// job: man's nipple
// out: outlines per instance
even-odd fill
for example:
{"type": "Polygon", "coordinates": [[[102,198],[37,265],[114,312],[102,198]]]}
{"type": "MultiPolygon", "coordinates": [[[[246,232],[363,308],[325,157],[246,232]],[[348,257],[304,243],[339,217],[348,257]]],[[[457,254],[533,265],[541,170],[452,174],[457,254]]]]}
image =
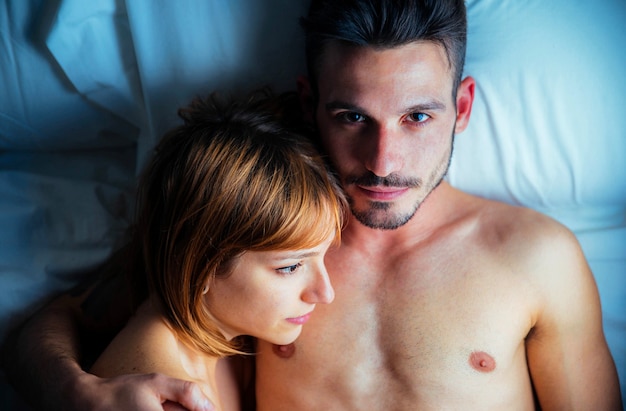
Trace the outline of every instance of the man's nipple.
{"type": "Polygon", "coordinates": [[[295,352],[295,344],[291,343],[292,344],[284,345],[278,345],[274,344],[273,347],[273,352],[279,357],[284,358],[288,358],[292,357],[295,352]]]}
{"type": "Polygon", "coordinates": [[[494,358],[488,354],[484,352],[480,351],[475,351],[470,354],[469,362],[472,367],[478,371],[483,372],[489,372],[493,371],[496,367],[496,363],[494,358]]]}

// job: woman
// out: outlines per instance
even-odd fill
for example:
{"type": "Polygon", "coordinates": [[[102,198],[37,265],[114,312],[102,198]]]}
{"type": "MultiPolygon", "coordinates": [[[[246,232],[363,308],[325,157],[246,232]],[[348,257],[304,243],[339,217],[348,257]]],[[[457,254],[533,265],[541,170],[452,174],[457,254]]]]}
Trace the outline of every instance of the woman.
{"type": "Polygon", "coordinates": [[[248,101],[223,103],[214,97],[204,100],[197,99],[179,113],[185,123],[165,135],[140,181],[136,224],[133,236],[135,289],[139,306],[134,316],[93,365],[91,372],[106,377],[123,374],[157,372],[197,382],[219,410],[239,410],[241,405],[234,362],[219,359],[228,356],[249,352],[240,336],[249,335],[282,345],[294,342],[318,303],[330,303],[335,297],[323,261],[328,247],[339,242],[346,206],[342,193],[309,139],[291,130],[285,98],[272,97],[267,93],[256,93],[248,101]]]}

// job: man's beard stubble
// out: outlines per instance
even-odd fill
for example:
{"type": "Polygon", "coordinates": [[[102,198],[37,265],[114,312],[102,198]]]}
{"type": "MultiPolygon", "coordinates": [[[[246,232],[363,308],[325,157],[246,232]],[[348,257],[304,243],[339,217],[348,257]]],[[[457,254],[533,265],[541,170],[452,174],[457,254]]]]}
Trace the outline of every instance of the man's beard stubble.
{"type": "MultiPolygon", "coordinates": [[[[367,227],[374,229],[387,230],[394,230],[401,227],[410,221],[433,190],[439,186],[447,174],[451,161],[453,149],[454,137],[453,134],[450,150],[448,155],[432,173],[428,181],[432,181],[427,188],[427,194],[420,200],[418,200],[408,212],[401,214],[393,214],[389,211],[393,208],[393,203],[376,201],[369,202],[369,208],[363,211],[356,210],[352,198],[347,195],[351,211],[354,216],[359,222],[367,227]]],[[[386,177],[380,177],[370,172],[366,174],[358,177],[354,176],[346,178],[346,185],[352,184],[366,186],[400,187],[417,188],[421,187],[424,183],[422,179],[418,178],[402,178],[394,174],[386,177]]]]}

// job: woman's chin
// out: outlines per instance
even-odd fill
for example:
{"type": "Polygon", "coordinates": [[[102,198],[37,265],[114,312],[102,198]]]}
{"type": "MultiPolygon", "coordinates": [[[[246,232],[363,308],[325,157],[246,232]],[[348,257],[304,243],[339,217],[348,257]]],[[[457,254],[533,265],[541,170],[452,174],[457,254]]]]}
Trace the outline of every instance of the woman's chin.
{"type": "Polygon", "coordinates": [[[301,333],[302,327],[298,327],[300,328],[296,331],[298,332],[286,333],[284,334],[279,336],[275,336],[271,338],[265,340],[275,345],[288,345],[296,341],[296,340],[299,336],[301,333]]]}

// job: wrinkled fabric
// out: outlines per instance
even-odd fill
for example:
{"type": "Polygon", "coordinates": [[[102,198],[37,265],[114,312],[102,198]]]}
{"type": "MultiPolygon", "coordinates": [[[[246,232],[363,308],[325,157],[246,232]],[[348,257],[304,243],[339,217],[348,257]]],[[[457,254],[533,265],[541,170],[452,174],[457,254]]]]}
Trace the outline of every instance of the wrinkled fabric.
{"type": "MultiPolygon", "coordinates": [[[[308,0],[261,0],[146,2],[115,0],[63,0],[58,2],[7,0],[0,7],[0,338],[55,294],[74,285],[122,243],[133,213],[135,180],[161,135],[179,121],[175,111],[196,96],[216,91],[234,95],[269,83],[278,91],[295,89],[296,76],[305,72],[303,38],[297,19],[306,12],[308,0]]],[[[468,130],[456,136],[454,154],[448,179],[453,185],[474,194],[534,208],[558,220],[576,232],[596,278],[602,301],[605,331],[622,380],[622,396],[626,398],[626,122],[626,76],[622,73],[626,64],[626,3],[619,1],[529,1],[468,0],[468,48],[465,73],[477,79],[475,102],[468,130]]]]}

